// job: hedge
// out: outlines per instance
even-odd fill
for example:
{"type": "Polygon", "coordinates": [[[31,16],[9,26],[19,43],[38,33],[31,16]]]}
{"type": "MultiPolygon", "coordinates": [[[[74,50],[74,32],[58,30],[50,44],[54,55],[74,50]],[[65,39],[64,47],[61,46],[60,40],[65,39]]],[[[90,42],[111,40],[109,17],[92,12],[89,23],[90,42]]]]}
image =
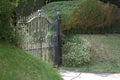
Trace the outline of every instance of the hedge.
{"type": "Polygon", "coordinates": [[[55,9],[58,8],[62,9],[61,10],[61,20],[62,18],[61,28],[63,32],[67,32],[71,33],[71,29],[73,33],[78,33],[76,32],[81,33],[112,33],[116,32],[120,33],[120,26],[119,28],[120,22],[120,9],[115,5],[107,3],[104,3],[98,0],[76,0],[74,1],[65,1],[57,2],[53,2],[47,5],[42,8],[47,15],[52,18],[55,19],[56,17],[55,9]]]}
{"type": "Polygon", "coordinates": [[[89,63],[91,59],[90,60],[91,56],[91,46],[89,42],[80,38],[77,36],[70,36],[72,37],[67,37],[65,41],[66,41],[64,45],[63,46],[63,58],[62,56],[63,60],[63,65],[69,67],[78,67],[82,65],[88,64],[89,63]]]}
{"type": "MultiPolygon", "coordinates": [[[[73,31],[73,29],[75,33],[78,28],[82,34],[82,32],[85,33],[104,33],[113,32],[111,31],[116,32],[116,31],[113,31],[113,29],[117,27],[120,30],[120,27],[116,25],[119,25],[120,23],[119,24],[120,18],[120,9],[118,8],[114,5],[108,3],[108,4],[103,3],[97,0],[87,0],[85,1],[81,4],[77,6],[73,13],[74,14],[71,14],[68,21],[72,20],[70,21],[72,22],[70,22],[63,24],[64,28],[64,30],[68,31],[71,30],[73,31]]],[[[117,32],[120,32],[120,31],[117,31],[117,32]]]]}

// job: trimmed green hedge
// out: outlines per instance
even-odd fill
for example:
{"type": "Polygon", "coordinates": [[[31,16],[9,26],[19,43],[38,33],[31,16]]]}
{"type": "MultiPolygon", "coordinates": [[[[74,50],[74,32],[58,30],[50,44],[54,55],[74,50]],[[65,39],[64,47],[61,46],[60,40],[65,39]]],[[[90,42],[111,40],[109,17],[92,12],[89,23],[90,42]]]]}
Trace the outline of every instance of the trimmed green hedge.
{"type": "Polygon", "coordinates": [[[86,1],[79,5],[78,6],[74,11],[74,14],[72,14],[75,19],[74,24],[76,24],[80,26],[95,27],[104,26],[102,25],[104,21],[104,19],[105,17],[103,13],[102,6],[103,4],[99,2],[96,0],[86,0],[86,1]]]}
{"type": "Polygon", "coordinates": [[[63,65],[69,67],[77,67],[85,64],[90,62],[90,60],[91,54],[90,56],[91,51],[91,47],[88,41],[82,39],[77,36],[72,36],[68,38],[67,37],[65,44],[63,46],[63,65]]]}
{"type": "Polygon", "coordinates": [[[116,32],[120,33],[120,25],[119,27],[120,23],[119,24],[120,20],[120,9],[116,6],[112,4],[100,2],[99,0],[78,0],[74,1],[68,1],[54,2],[47,5],[43,7],[45,13],[49,15],[48,16],[54,19],[56,18],[55,8],[60,8],[61,10],[61,17],[62,21],[61,28],[64,32],[69,32],[70,34],[72,29],[72,33],[78,33],[76,32],[81,33],[111,33],[116,32]]]}
{"type": "Polygon", "coordinates": [[[74,31],[75,33],[77,29],[79,29],[79,33],[105,33],[120,32],[120,31],[117,30],[119,29],[115,29],[117,28],[115,27],[120,28],[120,26],[114,26],[117,24],[117,25],[120,24],[119,22],[120,20],[120,9],[118,8],[114,5],[110,4],[106,4],[101,2],[97,0],[87,0],[85,1],[77,7],[76,8],[74,11],[74,13],[70,16],[74,16],[71,18],[69,18],[73,20],[72,23],[68,24],[66,24],[63,26],[67,29],[65,30],[72,30],[74,34],[74,31]],[[118,20],[118,24],[117,22],[118,20]]]}

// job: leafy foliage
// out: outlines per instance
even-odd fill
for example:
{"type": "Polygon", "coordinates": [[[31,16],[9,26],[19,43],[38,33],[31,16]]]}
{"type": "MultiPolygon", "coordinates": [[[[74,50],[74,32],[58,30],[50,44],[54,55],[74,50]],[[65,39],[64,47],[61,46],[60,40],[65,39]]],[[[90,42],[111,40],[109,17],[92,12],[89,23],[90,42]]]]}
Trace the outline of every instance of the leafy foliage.
{"type": "Polygon", "coordinates": [[[102,13],[101,4],[100,4],[95,0],[88,0],[86,1],[78,6],[78,7],[75,11],[73,15],[74,15],[76,19],[75,20],[76,24],[78,24],[84,26],[92,26],[90,27],[94,26],[92,27],[99,26],[99,24],[100,24],[104,21],[104,17],[102,13]],[[98,25],[95,25],[96,24],[98,25]]]}
{"type": "Polygon", "coordinates": [[[86,41],[82,39],[77,36],[72,36],[68,38],[67,39],[67,40],[63,47],[63,65],[66,66],[72,67],[70,66],[75,67],[77,67],[85,64],[90,62],[90,58],[91,54],[90,55],[91,51],[91,48],[90,44],[86,41]]]}
{"type": "Polygon", "coordinates": [[[0,3],[0,39],[2,39],[6,40],[10,39],[11,33],[10,21],[9,23],[10,19],[10,18],[12,14],[12,7],[13,7],[10,1],[8,0],[1,0],[0,3]]]}
{"type": "Polygon", "coordinates": [[[27,0],[23,1],[25,0],[20,0],[18,3],[18,5],[15,10],[16,11],[18,15],[24,16],[28,16],[29,15],[35,11],[39,10],[37,9],[41,9],[41,8],[44,4],[44,0],[27,0]]]}
{"type": "MultiPolygon", "coordinates": [[[[78,6],[77,5],[83,2],[85,0],[80,0],[79,2],[77,1],[78,2],[74,1],[64,1],[54,2],[50,3],[45,6],[42,7],[42,8],[46,14],[50,17],[54,19],[56,18],[56,14],[55,10],[56,8],[60,8],[61,12],[61,16],[62,15],[61,17],[63,18],[61,19],[64,20],[64,17],[62,17],[63,16],[67,16],[67,14],[71,14],[72,11],[73,13],[74,8],[78,6]]],[[[68,17],[69,17],[70,16],[68,16],[68,17]]]]}
{"type": "Polygon", "coordinates": [[[116,6],[112,4],[108,4],[101,2],[98,0],[77,0],[75,1],[68,1],[54,2],[49,4],[44,7],[43,8],[43,9],[48,16],[54,19],[55,19],[56,15],[55,10],[56,8],[60,8],[61,10],[61,18],[62,20],[61,29],[65,32],[69,31],[67,32],[71,33],[71,30],[76,33],[76,32],[81,33],[107,33],[116,32],[120,32],[118,29],[120,27],[116,25],[119,25],[120,17],[120,9],[116,6]],[[67,6],[69,7],[66,7],[67,6]]]}
{"type": "Polygon", "coordinates": [[[17,4],[17,2],[20,0],[1,0],[0,3],[0,39],[4,40],[8,42],[12,42],[14,40],[13,37],[14,33],[13,35],[14,29],[13,31],[14,26],[10,23],[12,23],[12,19],[13,13],[12,15],[13,9],[17,4]]]}
{"type": "Polygon", "coordinates": [[[71,15],[72,14],[74,10],[77,6],[78,5],[85,1],[86,0],[78,0],[74,1],[64,1],[54,2],[50,3],[43,7],[42,8],[47,15],[53,19],[56,19],[56,15],[57,15],[55,11],[57,9],[55,8],[60,8],[61,12],[60,11],[61,15],[62,23],[61,28],[64,29],[65,24],[68,24],[73,22],[73,19],[71,15]]]}
{"type": "Polygon", "coordinates": [[[86,39],[91,44],[92,50],[91,56],[91,60],[90,64],[88,64],[78,67],[67,67],[67,70],[72,70],[82,72],[88,72],[97,73],[95,72],[100,73],[119,73],[120,71],[120,48],[119,50],[120,44],[120,34],[109,34],[103,35],[105,34],[101,35],[103,34],[95,34],[89,35],[91,34],[87,35],[89,34],[78,34],[77,37],[79,37],[83,39],[86,39]]]}
{"type": "Polygon", "coordinates": [[[120,9],[120,0],[99,0],[105,2],[105,3],[109,3],[114,4],[118,6],[120,9]]]}
{"type": "Polygon", "coordinates": [[[92,28],[97,27],[109,27],[117,21],[115,20],[120,20],[119,10],[116,6],[102,3],[96,0],[86,0],[86,1],[79,5],[75,10],[73,16],[72,14],[74,21],[75,22],[71,23],[71,25],[69,27],[71,26],[72,27],[78,26],[81,27],[85,26],[83,27],[94,27],[92,28]]]}

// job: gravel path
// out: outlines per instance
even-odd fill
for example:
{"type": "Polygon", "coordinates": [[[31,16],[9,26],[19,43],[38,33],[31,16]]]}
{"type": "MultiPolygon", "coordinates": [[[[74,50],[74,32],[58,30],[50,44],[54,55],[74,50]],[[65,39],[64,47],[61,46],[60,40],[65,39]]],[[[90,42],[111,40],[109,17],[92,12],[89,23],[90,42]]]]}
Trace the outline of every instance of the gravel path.
{"type": "Polygon", "coordinates": [[[63,79],[66,80],[120,80],[120,73],[114,74],[105,73],[101,74],[93,73],[86,73],[74,72],[61,70],[60,73],[63,79]]]}

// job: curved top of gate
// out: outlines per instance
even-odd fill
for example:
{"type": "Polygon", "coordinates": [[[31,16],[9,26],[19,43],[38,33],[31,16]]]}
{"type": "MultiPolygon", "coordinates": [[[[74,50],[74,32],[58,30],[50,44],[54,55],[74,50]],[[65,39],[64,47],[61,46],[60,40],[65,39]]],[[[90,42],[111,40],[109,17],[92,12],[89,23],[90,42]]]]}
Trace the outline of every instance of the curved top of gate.
{"type": "Polygon", "coordinates": [[[27,17],[26,23],[29,23],[35,19],[41,17],[39,18],[44,18],[48,23],[53,24],[53,20],[47,17],[49,16],[45,15],[46,14],[41,11],[43,10],[39,10],[35,12],[34,13],[27,17]]]}

